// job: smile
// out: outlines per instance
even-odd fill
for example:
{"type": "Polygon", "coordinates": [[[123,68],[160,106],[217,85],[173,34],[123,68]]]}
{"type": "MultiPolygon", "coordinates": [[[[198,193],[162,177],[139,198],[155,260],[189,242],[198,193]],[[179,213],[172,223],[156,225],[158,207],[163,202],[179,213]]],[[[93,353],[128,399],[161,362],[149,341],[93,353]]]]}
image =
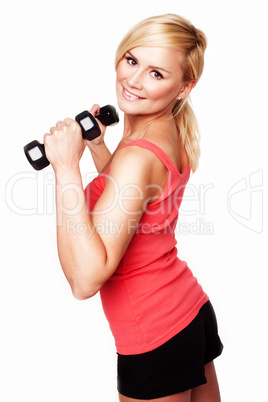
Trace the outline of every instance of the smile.
{"type": "Polygon", "coordinates": [[[145,98],[143,98],[131,93],[128,91],[123,87],[123,89],[122,93],[124,98],[129,101],[136,101],[144,99],[145,98]]]}

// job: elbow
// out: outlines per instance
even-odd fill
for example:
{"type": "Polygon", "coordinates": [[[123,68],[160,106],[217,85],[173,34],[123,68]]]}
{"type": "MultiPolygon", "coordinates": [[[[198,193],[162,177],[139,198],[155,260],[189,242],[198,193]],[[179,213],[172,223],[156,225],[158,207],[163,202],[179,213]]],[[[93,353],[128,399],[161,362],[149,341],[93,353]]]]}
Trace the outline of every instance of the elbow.
{"type": "Polygon", "coordinates": [[[65,275],[67,280],[69,284],[73,295],[75,299],[80,300],[85,300],[89,299],[95,295],[100,290],[101,286],[94,276],[86,274],[80,269],[79,270],[79,266],[75,266],[71,273],[65,275]]]}
{"type": "Polygon", "coordinates": [[[78,265],[76,265],[71,274],[66,277],[68,281],[72,291],[73,296],[78,300],[84,300],[89,299],[96,295],[104,283],[103,276],[97,275],[95,271],[92,268],[92,272],[85,271],[83,264],[82,268],[78,265]]]}
{"type": "Polygon", "coordinates": [[[99,290],[99,288],[95,287],[87,286],[89,287],[78,285],[80,284],[73,284],[72,286],[71,284],[72,293],[75,299],[76,298],[78,300],[85,300],[89,299],[95,295],[99,290]]]}

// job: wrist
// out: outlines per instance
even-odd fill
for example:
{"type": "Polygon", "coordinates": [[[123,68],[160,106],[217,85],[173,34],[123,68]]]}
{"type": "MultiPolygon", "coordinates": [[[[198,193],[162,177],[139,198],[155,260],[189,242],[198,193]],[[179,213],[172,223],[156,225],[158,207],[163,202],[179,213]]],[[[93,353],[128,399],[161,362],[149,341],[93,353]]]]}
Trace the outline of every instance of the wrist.
{"type": "Polygon", "coordinates": [[[80,164],[76,164],[72,166],[64,166],[58,167],[54,169],[56,180],[58,184],[75,183],[76,183],[81,180],[81,175],[79,165],[80,164]]]}
{"type": "Polygon", "coordinates": [[[96,153],[100,151],[101,149],[106,148],[107,148],[105,143],[104,140],[100,140],[100,141],[96,143],[97,142],[91,141],[87,141],[87,145],[90,151],[92,151],[96,153]]]}

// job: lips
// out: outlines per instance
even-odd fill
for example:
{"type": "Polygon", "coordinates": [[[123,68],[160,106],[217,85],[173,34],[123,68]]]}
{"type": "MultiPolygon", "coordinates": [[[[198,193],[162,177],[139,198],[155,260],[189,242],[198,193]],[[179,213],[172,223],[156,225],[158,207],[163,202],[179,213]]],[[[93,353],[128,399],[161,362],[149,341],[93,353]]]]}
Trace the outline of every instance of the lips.
{"type": "Polygon", "coordinates": [[[138,101],[143,99],[145,98],[139,97],[139,96],[132,93],[127,90],[123,87],[122,93],[124,98],[129,101],[138,101]]]}

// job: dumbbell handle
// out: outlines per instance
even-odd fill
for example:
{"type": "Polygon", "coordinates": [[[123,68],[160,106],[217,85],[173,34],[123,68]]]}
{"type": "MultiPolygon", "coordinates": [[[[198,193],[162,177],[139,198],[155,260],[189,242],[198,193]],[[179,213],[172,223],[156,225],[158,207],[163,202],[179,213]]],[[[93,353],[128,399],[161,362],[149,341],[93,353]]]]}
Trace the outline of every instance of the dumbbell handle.
{"type": "MultiPolygon", "coordinates": [[[[112,105],[107,105],[99,109],[100,113],[94,118],[92,114],[87,111],[85,111],[76,116],[75,119],[81,127],[83,138],[91,141],[96,138],[102,133],[97,122],[95,118],[97,118],[103,125],[108,126],[113,125],[119,122],[119,118],[116,110],[112,105]]],[[[39,142],[35,140],[25,146],[24,147],[24,152],[29,162],[35,170],[40,170],[44,168],[50,164],[46,156],[44,144],[39,143],[39,142]]]]}

